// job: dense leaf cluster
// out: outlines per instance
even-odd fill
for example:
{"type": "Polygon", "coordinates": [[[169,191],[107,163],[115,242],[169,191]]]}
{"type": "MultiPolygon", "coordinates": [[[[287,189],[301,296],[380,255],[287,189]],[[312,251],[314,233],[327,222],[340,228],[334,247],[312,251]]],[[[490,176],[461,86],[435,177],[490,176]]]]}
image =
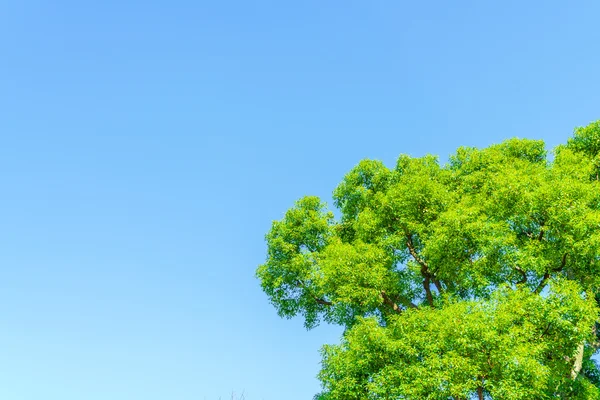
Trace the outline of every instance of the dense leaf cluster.
{"type": "Polygon", "coordinates": [[[317,197],[304,197],[279,221],[275,221],[267,236],[268,258],[256,271],[263,289],[282,317],[302,315],[308,329],[323,321],[346,327],[341,344],[323,348],[323,368],[319,376],[325,391],[316,397],[324,400],[381,399],[503,399],[600,398],[600,373],[592,357],[600,345],[596,334],[600,277],[600,121],[576,130],[566,145],[557,147],[549,158],[542,141],[514,139],[484,149],[461,148],[442,166],[436,157],[400,157],[392,170],[378,161],[363,160],[347,174],[334,192],[334,203],[342,215],[338,220],[317,197]]]}

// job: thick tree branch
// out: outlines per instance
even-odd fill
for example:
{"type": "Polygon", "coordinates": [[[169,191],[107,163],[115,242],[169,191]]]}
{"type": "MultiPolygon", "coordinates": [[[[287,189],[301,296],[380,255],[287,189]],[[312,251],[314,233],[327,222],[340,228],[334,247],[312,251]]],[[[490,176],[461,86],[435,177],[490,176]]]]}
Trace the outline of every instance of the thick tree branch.
{"type": "Polygon", "coordinates": [[[421,259],[416,250],[413,243],[412,239],[412,235],[408,234],[406,235],[407,241],[407,245],[409,252],[411,255],[420,266],[426,270],[430,269],[429,268],[425,261],[421,259]]]}
{"type": "Polygon", "coordinates": [[[430,276],[427,272],[427,271],[422,268],[420,273],[424,276],[423,285],[426,294],[426,298],[428,303],[432,308],[433,306],[433,296],[431,291],[430,282],[430,276]]]}
{"type": "Polygon", "coordinates": [[[401,303],[403,305],[407,308],[413,308],[415,309],[419,307],[414,303],[407,297],[402,295],[398,295],[396,296],[401,303]]]}
{"type": "Polygon", "coordinates": [[[327,306],[332,306],[333,304],[333,303],[323,299],[319,298],[313,296],[316,302],[319,304],[327,306]]]}
{"type": "Polygon", "coordinates": [[[552,270],[547,269],[542,278],[538,286],[534,291],[535,294],[538,294],[543,290],[547,283],[547,281],[550,277],[552,272],[559,272],[565,267],[567,259],[568,253],[565,253],[562,258],[560,266],[552,270]]]}
{"type": "Polygon", "coordinates": [[[381,291],[381,296],[385,304],[389,306],[393,309],[393,311],[399,314],[401,314],[403,310],[387,295],[385,291],[381,291]]]}
{"type": "Polygon", "coordinates": [[[577,349],[577,353],[575,354],[575,358],[573,362],[573,366],[571,370],[571,377],[574,381],[576,379],[578,375],[582,368],[583,364],[584,351],[585,347],[584,344],[586,343],[580,343],[577,349]]]}
{"type": "MultiPolygon", "coordinates": [[[[408,233],[406,235],[407,241],[407,245],[409,252],[413,258],[421,267],[420,271],[423,278],[423,287],[425,291],[427,301],[430,306],[433,306],[433,296],[431,290],[431,283],[432,275],[426,262],[420,258],[414,246],[412,239],[412,235],[408,233]]],[[[439,281],[435,280],[434,279],[434,283],[441,294],[443,289],[440,284],[439,286],[439,281]]]]}
{"type": "MultiPolygon", "coordinates": [[[[583,366],[583,361],[586,341],[579,344],[575,358],[573,362],[573,366],[571,370],[571,378],[576,379],[581,370],[583,366]]],[[[600,347],[600,342],[598,339],[598,331],[599,325],[596,321],[592,328],[592,334],[594,339],[586,342],[594,349],[594,354],[600,347]]],[[[590,295],[587,291],[585,295],[590,295]]]]}

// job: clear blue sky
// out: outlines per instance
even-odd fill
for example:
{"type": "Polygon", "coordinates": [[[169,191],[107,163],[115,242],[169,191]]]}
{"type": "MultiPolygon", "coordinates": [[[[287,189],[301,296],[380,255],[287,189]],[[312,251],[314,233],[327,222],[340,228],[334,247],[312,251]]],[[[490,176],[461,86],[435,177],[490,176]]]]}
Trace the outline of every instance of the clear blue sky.
{"type": "Polygon", "coordinates": [[[14,400],[214,400],[245,389],[247,400],[306,400],[318,391],[319,346],[338,341],[340,329],[323,326],[307,333],[299,320],[280,320],[253,275],[265,256],[264,234],[296,199],[310,193],[328,199],[345,172],[363,158],[376,158],[392,165],[398,154],[439,154],[443,160],[459,145],[483,146],[514,136],[544,139],[551,147],[568,139],[574,127],[600,118],[600,5],[597,1],[412,2],[388,1],[43,1],[11,0],[0,2],[0,203],[2,219],[0,262],[0,398],[14,400]]]}

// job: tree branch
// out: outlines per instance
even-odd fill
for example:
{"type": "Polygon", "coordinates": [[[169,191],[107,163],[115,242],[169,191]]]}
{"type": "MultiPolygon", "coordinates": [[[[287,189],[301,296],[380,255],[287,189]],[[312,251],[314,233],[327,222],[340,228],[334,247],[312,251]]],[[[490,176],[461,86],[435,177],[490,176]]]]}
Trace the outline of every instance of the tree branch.
{"type": "Polygon", "coordinates": [[[333,303],[323,299],[313,296],[316,302],[319,304],[327,306],[332,306],[333,304],[333,303]]]}
{"type": "Polygon", "coordinates": [[[584,351],[585,347],[585,342],[583,342],[578,345],[577,351],[575,355],[575,359],[573,361],[573,366],[571,370],[571,377],[574,381],[575,380],[579,374],[582,368],[583,364],[584,351]]]}
{"type": "Polygon", "coordinates": [[[317,304],[328,306],[332,306],[334,304],[333,303],[324,299],[318,297],[311,293],[309,289],[302,281],[296,279],[296,283],[305,290],[305,292],[315,300],[317,304]]]}
{"type": "Polygon", "coordinates": [[[411,255],[420,266],[425,269],[428,270],[429,268],[425,261],[421,259],[417,253],[412,240],[412,235],[411,235],[407,233],[406,235],[407,241],[407,246],[411,255]]]}
{"type": "Polygon", "coordinates": [[[382,290],[381,292],[381,296],[385,304],[386,304],[392,308],[394,312],[400,314],[404,311],[386,294],[386,292],[382,290]]]}
{"type": "Polygon", "coordinates": [[[407,308],[413,308],[415,309],[419,307],[414,303],[407,297],[402,295],[396,295],[396,296],[401,303],[407,308]]]}
{"type": "Polygon", "coordinates": [[[515,266],[515,270],[521,274],[522,278],[521,280],[516,283],[517,284],[522,284],[527,282],[527,277],[526,273],[523,269],[518,266],[515,266]]]}
{"type": "Polygon", "coordinates": [[[547,269],[542,278],[538,286],[534,291],[535,294],[539,294],[544,288],[546,285],[547,281],[550,277],[551,276],[551,272],[559,272],[565,267],[567,259],[568,253],[565,253],[562,258],[561,265],[558,267],[550,271],[547,269]]]}
{"type": "Polygon", "coordinates": [[[551,326],[551,323],[549,322],[544,330],[540,336],[539,340],[541,340],[548,332],[551,326]]]}
{"type": "Polygon", "coordinates": [[[433,298],[430,286],[430,277],[426,270],[422,266],[421,270],[421,274],[424,276],[423,285],[425,291],[428,304],[432,307],[433,307],[433,298]]]}
{"type": "MultiPolygon", "coordinates": [[[[418,253],[417,253],[412,240],[412,235],[406,232],[407,245],[409,252],[414,259],[421,267],[420,271],[423,278],[423,287],[425,291],[428,304],[433,307],[433,296],[431,290],[431,280],[432,276],[430,272],[427,263],[419,257],[418,253]]],[[[438,288],[439,282],[435,281],[434,282],[440,293],[442,292],[441,284],[438,288]]]]}

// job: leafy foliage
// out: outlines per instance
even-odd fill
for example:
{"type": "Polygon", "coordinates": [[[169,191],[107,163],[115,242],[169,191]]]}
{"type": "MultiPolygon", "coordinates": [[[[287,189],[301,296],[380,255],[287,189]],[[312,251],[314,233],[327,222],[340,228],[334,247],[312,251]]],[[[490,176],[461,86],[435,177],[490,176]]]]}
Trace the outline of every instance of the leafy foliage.
{"type": "Polygon", "coordinates": [[[557,147],[549,160],[543,141],[512,139],[485,149],[459,148],[444,166],[433,155],[417,158],[401,155],[393,170],[374,160],[363,160],[348,173],[332,195],[341,215],[338,221],[317,197],[303,197],[267,234],[268,258],[256,271],[263,288],[282,317],[303,316],[307,328],[313,328],[323,321],[346,327],[341,344],[323,347],[323,368],[319,376],[324,388],[318,399],[501,399],[600,398],[600,372],[592,356],[600,346],[597,331],[600,272],[600,121],[576,130],[567,144],[557,147]]]}

